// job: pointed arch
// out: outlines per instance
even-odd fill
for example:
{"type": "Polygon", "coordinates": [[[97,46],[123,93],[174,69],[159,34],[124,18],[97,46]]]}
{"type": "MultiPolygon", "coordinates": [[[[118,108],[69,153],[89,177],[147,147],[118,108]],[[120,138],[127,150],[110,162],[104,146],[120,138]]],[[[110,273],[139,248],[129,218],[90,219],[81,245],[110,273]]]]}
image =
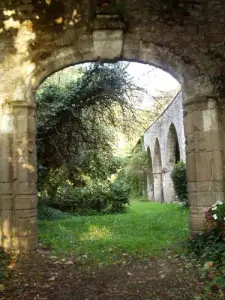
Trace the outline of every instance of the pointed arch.
{"type": "Polygon", "coordinates": [[[163,193],[162,174],[162,166],[161,155],[161,151],[159,142],[158,138],[156,138],[154,150],[153,165],[153,169],[154,187],[154,200],[157,202],[163,202],[163,193]]]}
{"type": "Polygon", "coordinates": [[[169,128],[167,137],[166,156],[166,169],[164,175],[164,190],[165,200],[166,202],[170,202],[174,201],[175,197],[175,193],[172,180],[171,177],[171,173],[173,168],[178,161],[180,161],[180,152],[178,138],[176,129],[174,124],[172,122],[169,128]]]}
{"type": "Polygon", "coordinates": [[[168,168],[172,169],[177,162],[180,161],[180,151],[178,139],[177,132],[174,124],[172,122],[171,125],[170,125],[167,137],[167,143],[166,160],[167,168],[168,168]]]}

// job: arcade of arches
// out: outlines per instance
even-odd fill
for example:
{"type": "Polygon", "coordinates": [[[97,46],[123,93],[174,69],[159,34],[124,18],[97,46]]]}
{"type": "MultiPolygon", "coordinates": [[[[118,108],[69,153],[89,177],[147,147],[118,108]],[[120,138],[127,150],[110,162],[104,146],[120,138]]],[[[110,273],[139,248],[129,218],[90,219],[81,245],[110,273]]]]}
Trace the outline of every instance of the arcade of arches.
{"type": "MultiPolygon", "coordinates": [[[[0,182],[0,244],[5,248],[25,250],[35,249],[37,245],[36,196],[35,114],[35,91],[42,81],[53,72],[74,64],[88,61],[121,59],[152,64],[168,72],[178,80],[182,87],[184,114],[184,126],[186,141],[187,172],[190,209],[190,230],[192,234],[204,229],[204,212],[215,200],[224,200],[224,139],[225,113],[223,84],[225,60],[224,48],[225,36],[225,10],[223,1],[211,0],[194,1],[180,0],[169,1],[161,0],[125,0],[118,3],[112,1],[71,0],[64,1],[2,0],[0,4],[0,68],[1,72],[0,95],[0,113],[1,117],[0,128],[0,161],[1,165],[0,182]]],[[[162,180],[159,175],[160,161],[160,140],[151,151],[153,162],[155,185],[159,186],[162,180]]],[[[157,194],[158,199],[167,193],[161,189],[157,194]]],[[[175,162],[168,155],[168,168],[175,162]]],[[[169,136],[173,139],[174,127],[172,126],[169,136]]],[[[168,141],[172,153],[174,146],[168,141]]]]}
{"type": "Polygon", "coordinates": [[[170,176],[173,168],[178,161],[185,161],[185,142],[183,122],[183,116],[182,95],[180,91],[176,96],[171,103],[161,115],[144,133],[144,145],[148,155],[147,184],[147,193],[149,199],[158,202],[169,202],[173,201],[175,197],[174,193],[173,184],[170,176]]]}

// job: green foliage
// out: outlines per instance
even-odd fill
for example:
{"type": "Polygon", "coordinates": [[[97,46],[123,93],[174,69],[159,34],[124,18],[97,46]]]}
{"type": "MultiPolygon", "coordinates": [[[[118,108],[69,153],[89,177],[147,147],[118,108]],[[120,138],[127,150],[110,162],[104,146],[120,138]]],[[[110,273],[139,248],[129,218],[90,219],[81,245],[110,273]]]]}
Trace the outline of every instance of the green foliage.
{"type": "Polygon", "coordinates": [[[162,254],[164,249],[176,243],[176,250],[181,251],[178,243],[188,238],[188,210],[179,211],[175,204],[167,205],[148,202],[140,202],[140,198],[132,201],[129,211],[125,214],[109,214],[93,216],[78,216],[68,220],[52,221],[43,221],[39,222],[39,228],[40,242],[46,246],[50,246],[55,253],[65,256],[75,255],[78,262],[86,264],[88,263],[105,264],[113,264],[122,262],[127,258],[156,256],[162,254]]]}
{"type": "Polygon", "coordinates": [[[42,205],[38,205],[38,219],[41,220],[52,220],[63,219],[67,219],[71,217],[72,216],[68,213],[63,212],[57,209],[55,209],[51,207],[41,204],[42,205]]]}
{"type": "Polygon", "coordinates": [[[80,187],[74,187],[76,188],[69,187],[61,189],[57,193],[54,198],[51,198],[44,202],[48,204],[48,206],[58,209],[64,212],[69,212],[82,215],[86,214],[90,214],[94,212],[100,212],[105,209],[106,209],[109,203],[109,192],[107,186],[102,185],[97,183],[90,186],[80,187]]]}
{"type": "Polygon", "coordinates": [[[10,264],[11,258],[10,254],[6,253],[3,248],[0,247],[0,284],[2,280],[5,279],[7,271],[7,266],[10,264]]]}
{"type": "MultiPolygon", "coordinates": [[[[83,195],[90,204],[86,205],[92,210],[93,203],[97,201],[96,207],[106,207],[101,200],[96,201],[98,197],[102,199],[100,191],[96,192],[98,187],[93,192],[81,191],[82,188],[91,184],[91,182],[99,183],[108,181],[112,174],[116,174],[121,162],[114,155],[115,133],[117,129],[127,133],[131,125],[136,119],[134,104],[137,98],[135,94],[138,89],[134,84],[132,79],[128,74],[123,64],[108,64],[96,63],[89,66],[85,65],[76,69],[72,68],[55,74],[42,85],[37,94],[37,137],[38,177],[38,190],[40,197],[53,199],[58,198],[71,202],[72,194],[77,200],[77,204],[82,202],[78,194],[83,195]],[[62,190],[64,196],[57,197],[62,190]],[[72,188],[80,189],[72,191],[72,188]],[[64,194],[66,190],[68,195],[64,194]]],[[[76,201],[74,199],[73,208],[76,201]]]]}
{"type": "MultiPolygon", "coordinates": [[[[74,162],[79,162],[80,158],[86,150],[98,150],[111,151],[111,144],[113,141],[113,133],[111,129],[122,125],[124,129],[130,126],[127,120],[136,119],[133,110],[133,105],[135,101],[134,90],[138,89],[133,83],[126,70],[123,65],[117,64],[108,65],[106,64],[94,64],[81,70],[76,79],[73,77],[64,84],[58,85],[55,79],[41,87],[37,95],[37,131],[38,147],[37,151],[39,163],[43,166],[48,167],[58,167],[66,164],[70,165],[71,157],[74,162]]],[[[74,171],[79,171],[75,168],[74,171]]]]}
{"type": "Polygon", "coordinates": [[[110,198],[111,212],[121,212],[119,213],[126,211],[127,206],[129,203],[130,186],[124,181],[120,179],[116,179],[111,185],[110,183],[110,198]]]}
{"type": "Polygon", "coordinates": [[[83,215],[87,215],[106,212],[124,212],[126,209],[128,203],[129,205],[129,187],[124,183],[117,180],[111,184],[107,183],[103,184],[98,182],[92,182],[92,184],[84,187],[77,187],[73,188],[69,186],[59,189],[53,198],[45,198],[40,199],[41,207],[40,216],[42,219],[42,215],[45,219],[57,218],[59,212],[59,217],[61,217],[60,212],[69,212],[75,214],[83,215]],[[55,208],[52,211],[51,208],[55,208]],[[47,207],[45,206],[47,203],[47,207]]]}
{"type": "Polygon", "coordinates": [[[184,202],[188,205],[187,200],[188,196],[187,191],[187,183],[186,168],[186,164],[183,162],[181,161],[176,164],[171,173],[171,178],[173,182],[175,193],[179,200],[179,201],[184,202]]]}
{"type": "Polygon", "coordinates": [[[195,235],[194,239],[189,240],[187,249],[189,253],[193,253],[194,254],[198,257],[202,259],[209,260],[224,262],[225,264],[225,242],[222,235],[221,230],[215,229],[199,234],[195,235]]]}
{"type": "Polygon", "coordinates": [[[225,248],[224,231],[216,227],[215,229],[196,235],[193,239],[188,242],[187,250],[189,254],[198,258],[204,265],[202,272],[202,278],[204,279],[205,283],[204,289],[198,299],[223,299],[225,287],[225,280],[224,276],[225,268],[225,248]]]}
{"type": "Polygon", "coordinates": [[[118,175],[118,177],[122,179],[126,184],[129,188],[132,195],[138,196],[142,195],[143,184],[143,180],[145,176],[147,169],[148,161],[148,157],[147,153],[142,150],[142,145],[140,142],[134,149],[130,156],[126,158],[125,163],[124,161],[124,166],[118,175]]]}
{"type": "Polygon", "coordinates": [[[211,210],[212,214],[212,219],[217,222],[221,222],[220,221],[224,222],[225,220],[225,202],[219,201],[217,201],[217,202],[213,204],[210,210],[211,210]]]}

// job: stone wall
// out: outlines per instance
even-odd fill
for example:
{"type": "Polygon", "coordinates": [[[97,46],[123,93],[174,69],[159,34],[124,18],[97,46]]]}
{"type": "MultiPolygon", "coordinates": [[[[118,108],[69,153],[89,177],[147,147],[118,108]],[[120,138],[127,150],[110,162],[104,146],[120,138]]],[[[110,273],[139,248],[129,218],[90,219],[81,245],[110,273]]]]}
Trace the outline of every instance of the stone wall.
{"type": "Polygon", "coordinates": [[[147,180],[147,186],[148,196],[150,200],[154,200],[160,202],[170,202],[174,200],[174,194],[173,185],[170,177],[171,171],[176,162],[176,159],[185,161],[185,142],[183,122],[183,113],[182,94],[180,91],[170,104],[159,117],[144,133],[144,146],[146,150],[151,157],[152,163],[152,170],[149,171],[153,173],[153,181],[147,180]],[[176,155],[176,150],[179,150],[179,159],[176,155]],[[178,140],[178,146],[176,143],[178,140]]]}
{"type": "Polygon", "coordinates": [[[74,64],[88,61],[120,59],[148,63],[159,67],[173,75],[182,84],[185,135],[187,139],[187,156],[189,199],[191,206],[190,229],[193,234],[202,230],[205,226],[204,212],[211,203],[224,197],[224,146],[223,123],[220,112],[223,101],[225,64],[224,46],[225,38],[225,5],[223,1],[211,0],[192,1],[184,0],[123,0],[120,6],[115,5],[103,12],[97,1],[89,0],[54,1],[36,0],[1,0],[0,5],[0,109],[1,117],[0,138],[0,163],[2,171],[0,176],[0,225],[0,246],[28,250],[37,248],[36,219],[36,169],[35,146],[35,93],[37,88],[44,79],[55,71],[74,64]]]}

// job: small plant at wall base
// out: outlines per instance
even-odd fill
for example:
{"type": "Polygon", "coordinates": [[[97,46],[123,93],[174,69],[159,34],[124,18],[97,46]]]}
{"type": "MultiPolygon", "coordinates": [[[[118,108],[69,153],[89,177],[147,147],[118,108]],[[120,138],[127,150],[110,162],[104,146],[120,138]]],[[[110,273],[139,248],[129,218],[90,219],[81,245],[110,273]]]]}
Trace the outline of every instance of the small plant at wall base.
{"type": "Polygon", "coordinates": [[[195,235],[193,239],[189,240],[187,249],[190,254],[200,260],[200,263],[203,264],[202,273],[202,277],[205,283],[205,285],[200,298],[198,299],[224,299],[225,289],[225,223],[225,202],[218,201],[210,207],[205,214],[205,218],[211,229],[200,234],[195,235]]]}
{"type": "Polygon", "coordinates": [[[221,230],[223,237],[225,234],[225,202],[219,201],[218,201],[210,207],[206,212],[205,214],[205,218],[208,223],[210,223],[211,227],[214,228],[214,227],[219,229],[220,230],[221,230]]]}
{"type": "Polygon", "coordinates": [[[186,207],[187,205],[188,207],[188,202],[187,183],[186,168],[186,164],[182,161],[181,161],[176,164],[171,173],[171,178],[173,182],[175,193],[179,200],[179,201],[184,203],[186,207]]]}

